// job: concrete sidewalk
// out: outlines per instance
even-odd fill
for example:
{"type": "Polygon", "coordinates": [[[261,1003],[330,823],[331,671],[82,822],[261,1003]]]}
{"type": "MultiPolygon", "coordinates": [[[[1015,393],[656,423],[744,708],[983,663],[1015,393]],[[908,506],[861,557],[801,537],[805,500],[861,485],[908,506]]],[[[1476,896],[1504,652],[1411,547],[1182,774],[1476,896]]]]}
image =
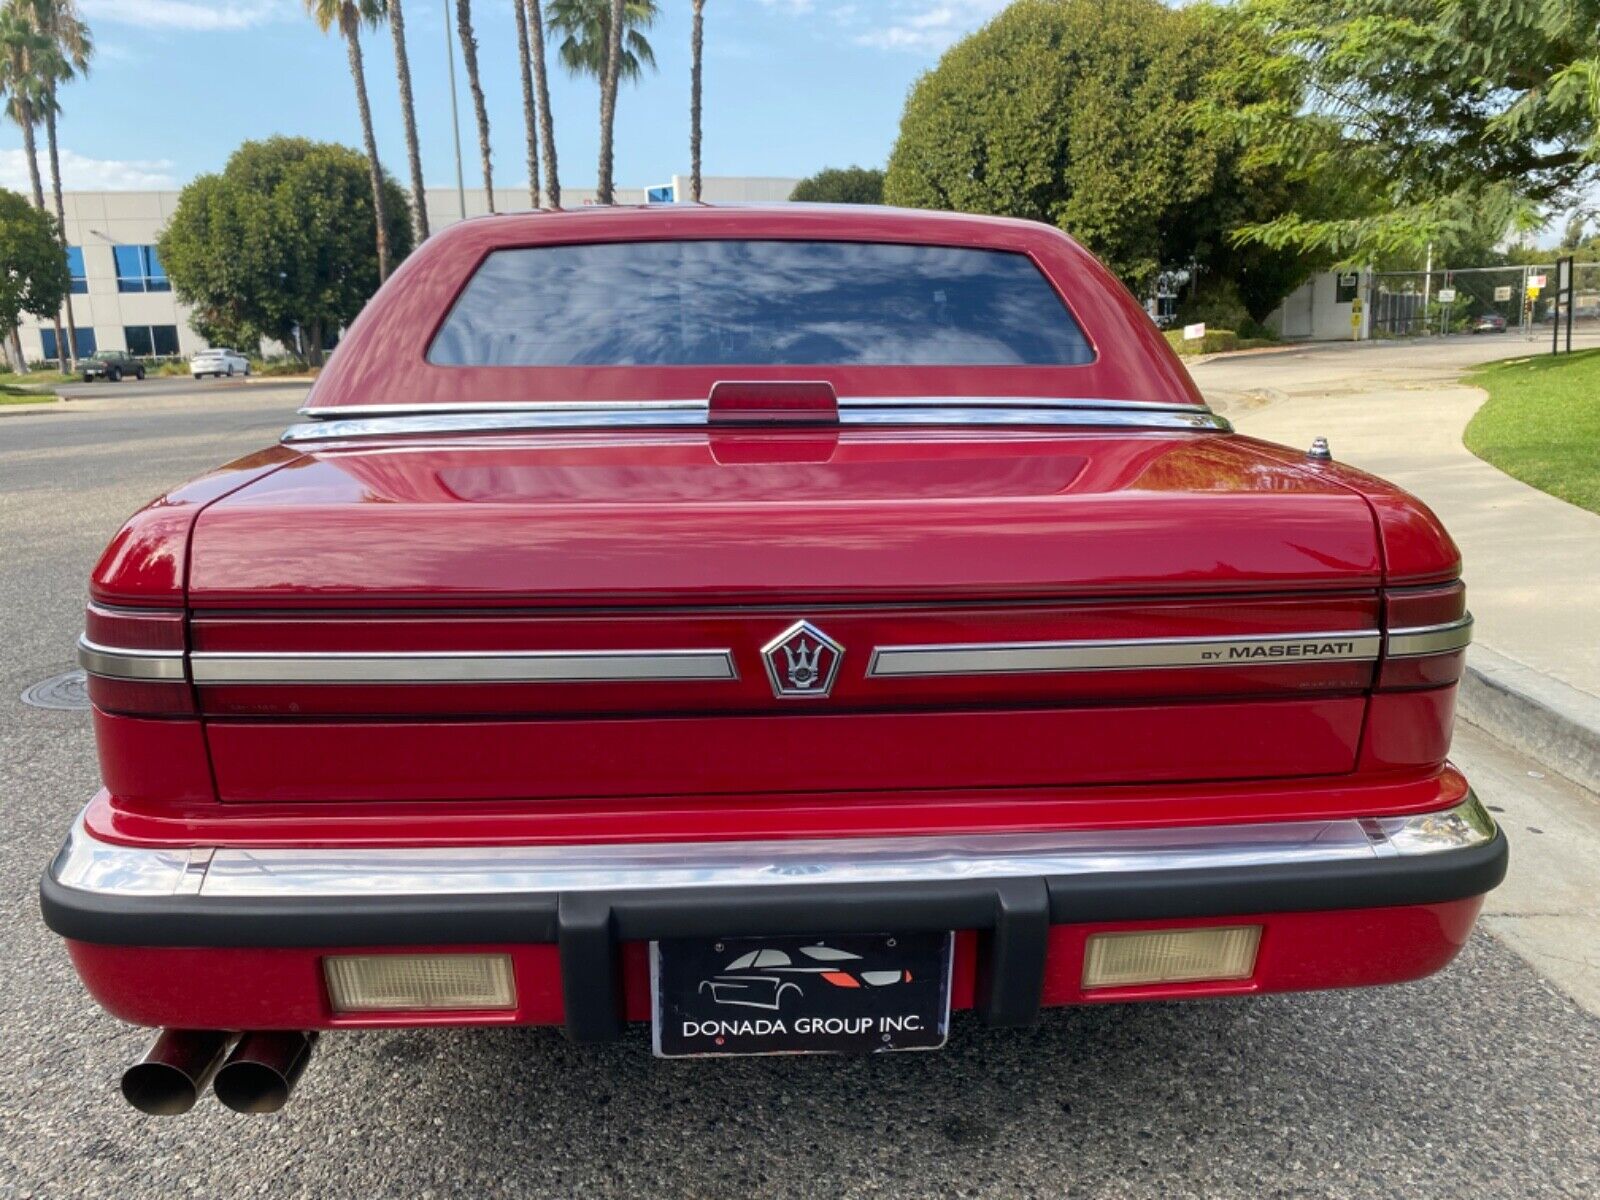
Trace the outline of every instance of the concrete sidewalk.
{"type": "Polygon", "coordinates": [[[1516,355],[1524,347],[1498,338],[1414,345],[1306,348],[1295,353],[1251,360],[1214,360],[1194,368],[1195,381],[1243,433],[1295,446],[1308,446],[1315,435],[1327,436],[1337,459],[1390,479],[1418,495],[1442,517],[1463,551],[1470,606],[1477,620],[1469,685],[1463,688],[1460,712],[1592,788],[1600,786],[1600,517],[1518,482],[1468,452],[1461,434],[1486,394],[1459,382],[1460,374],[1480,361],[1516,355]]]}

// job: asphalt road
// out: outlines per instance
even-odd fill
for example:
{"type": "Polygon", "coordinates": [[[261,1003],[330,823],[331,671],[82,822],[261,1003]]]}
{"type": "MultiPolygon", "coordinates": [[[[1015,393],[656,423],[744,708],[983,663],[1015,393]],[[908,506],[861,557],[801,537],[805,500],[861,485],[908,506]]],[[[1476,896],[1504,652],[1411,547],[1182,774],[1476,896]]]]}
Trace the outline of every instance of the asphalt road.
{"type": "MultiPolygon", "coordinates": [[[[672,1064],[653,1060],[643,1031],[608,1049],[575,1049],[553,1031],[343,1033],[326,1037],[291,1106],[277,1118],[239,1118],[208,1099],[184,1119],[145,1119],[121,1103],[115,1080],[150,1037],[103,1016],[82,993],[60,946],[38,921],[35,880],[98,778],[86,716],[24,708],[15,697],[29,683],[70,666],[89,567],[121,517],[167,485],[270,440],[290,418],[298,395],[239,390],[140,404],[114,402],[0,419],[0,610],[7,614],[0,670],[0,912],[0,1197],[43,1196],[739,1196],[1600,1196],[1600,1023],[1484,931],[1450,971],[1421,983],[1377,991],[1055,1011],[1032,1031],[992,1031],[959,1019],[946,1052],[862,1060],[774,1059],[672,1064]]],[[[1521,785],[1537,767],[1469,732],[1457,742],[1465,765],[1484,764],[1485,802],[1518,813],[1521,785]]],[[[1537,890],[1537,857],[1555,837],[1510,816],[1515,854],[1537,890]]]]}

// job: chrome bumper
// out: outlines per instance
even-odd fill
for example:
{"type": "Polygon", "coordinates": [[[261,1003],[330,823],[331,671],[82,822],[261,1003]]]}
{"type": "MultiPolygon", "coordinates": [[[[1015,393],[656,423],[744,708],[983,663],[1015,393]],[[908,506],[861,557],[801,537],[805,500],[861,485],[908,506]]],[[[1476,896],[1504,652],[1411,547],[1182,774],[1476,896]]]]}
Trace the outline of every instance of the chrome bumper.
{"type": "Polygon", "coordinates": [[[219,900],[538,895],[794,885],[919,883],[1305,866],[1439,855],[1485,845],[1496,836],[1495,822],[1471,792],[1463,802],[1448,810],[1413,816],[1073,832],[647,844],[355,849],[152,849],[106,843],[88,833],[80,816],[48,872],[59,887],[110,898],[188,897],[219,900]]]}
{"type": "Polygon", "coordinates": [[[99,841],[79,821],[41,883],[42,912],[51,930],[76,941],[131,947],[340,947],[555,943],[569,1037],[585,1042],[613,1040],[623,1029],[621,943],[671,938],[973,930],[982,935],[978,1011],[993,1025],[1029,1024],[1039,1012],[1052,924],[1198,918],[1444,903],[1483,895],[1504,878],[1508,848],[1492,819],[1471,794],[1451,809],[1414,816],[1108,831],[631,845],[342,849],[134,848],[99,841]]]}

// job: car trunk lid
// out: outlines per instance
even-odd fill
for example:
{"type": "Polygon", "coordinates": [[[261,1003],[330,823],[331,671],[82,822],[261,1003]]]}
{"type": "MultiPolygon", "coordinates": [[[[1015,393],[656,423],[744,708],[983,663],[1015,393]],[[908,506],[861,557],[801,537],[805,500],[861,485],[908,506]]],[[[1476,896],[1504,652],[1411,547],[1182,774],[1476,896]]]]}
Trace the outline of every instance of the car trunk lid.
{"type": "Polygon", "coordinates": [[[190,550],[191,664],[221,798],[228,801],[496,801],[1039,786],[1328,774],[1352,769],[1378,652],[1380,559],[1371,511],[1361,496],[1242,438],[1218,434],[856,428],[783,432],[643,430],[330,443],[210,506],[197,521],[190,550]]]}

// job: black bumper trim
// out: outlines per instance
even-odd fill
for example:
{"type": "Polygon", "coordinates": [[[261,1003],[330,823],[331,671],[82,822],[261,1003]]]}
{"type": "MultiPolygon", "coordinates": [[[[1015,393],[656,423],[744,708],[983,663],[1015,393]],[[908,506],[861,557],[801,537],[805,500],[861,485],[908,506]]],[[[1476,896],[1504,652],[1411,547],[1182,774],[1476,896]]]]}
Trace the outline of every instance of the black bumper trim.
{"type": "Polygon", "coordinates": [[[1486,894],[1502,881],[1509,860],[1506,838],[1499,830],[1483,845],[1432,854],[1298,865],[878,884],[826,884],[520,895],[476,895],[328,900],[216,899],[189,896],[109,897],[62,886],[47,873],[40,886],[44,922],[58,935],[83,942],[127,946],[299,948],[554,942],[559,948],[569,1037],[586,1042],[611,1040],[622,1031],[620,942],[676,937],[976,930],[980,935],[978,1010],[990,1023],[1004,1025],[1030,1024],[1038,1012],[1050,925],[1128,920],[1220,917],[1441,903],[1486,894]]]}

